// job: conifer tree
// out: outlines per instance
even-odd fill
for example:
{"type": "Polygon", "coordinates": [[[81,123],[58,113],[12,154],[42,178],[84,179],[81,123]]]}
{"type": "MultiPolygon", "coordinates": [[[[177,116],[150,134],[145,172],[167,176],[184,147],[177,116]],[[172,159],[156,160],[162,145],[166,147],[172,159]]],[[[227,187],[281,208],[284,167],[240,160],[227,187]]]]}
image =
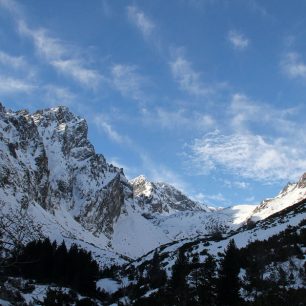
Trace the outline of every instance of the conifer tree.
{"type": "Polygon", "coordinates": [[[240,296],[239,291],[240,287],[239,278],[238,276],[240,271],[239,252],[233,239],[228,242],[229,243],[225,251],[223,260],[221,261],[219,274],[218,289],[218,295],[219,305],[226,306],[236,306],[240,304],[240,296]]]}
{"type": "Polygon", "coordinates": [[[183,249],[181,248],[178,253],[176,261],[172,268],[171,289],[174,295],[174,300],[177,304],[182,305],[186,305],[188,297],[187,290],[188,292],[188,287],[186,282],[186,278],[188,271],[188,261],[183,249]]]}
{"type": "Polygon", "coordinates": [[[217,284],[216,269],[217,267],[215,259],[210,255],[208,255],[205,261],[201,267],[200,269],[199,278],[199,296],[201,305],[215,305],[216,303],[217,291],[217,284]]]}
{"type": "Polygon", "coordinates": [[[149,280],[150,280],[150,284],[152,288],[159,288],[163,285],[164,285],[167,280],[167,277],[165,271],[161,269],[160,264],[160,259],[157,249],[154,253],[152,262],[151,267],[148,272],[149,280]]]}

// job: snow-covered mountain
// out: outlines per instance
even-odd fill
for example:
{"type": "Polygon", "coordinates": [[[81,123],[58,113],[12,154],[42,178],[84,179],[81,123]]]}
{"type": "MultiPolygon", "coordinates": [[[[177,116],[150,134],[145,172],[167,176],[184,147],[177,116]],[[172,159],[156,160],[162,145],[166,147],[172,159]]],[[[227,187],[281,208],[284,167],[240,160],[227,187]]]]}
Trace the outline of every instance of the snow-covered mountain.
{"type": "Polygon", "coordinates": [[[151,182],[142,175],[129,182],[125,176],[123,170],[109,164],[101,154],[97,154],[87,137],[87,125],[85,120],[73,114],[65,107],[59,107],[38,111],[32,114],[24,110],[15,112],[5,109],[0,103],[0,190],[1,212],[9,214],[12,210],[17,212],[21,209],[27,211],[28,216],[41,226],[43,234],[58,241],[65,240],[68,245],[74,242],[91,251],[97,260],[105,266],[113,263],[122,264],[139,257],[160,246],[181,239],[192,239],[218,232],[226,233],[237,229],[249,222],[261,220],[306,198],[306,174],[298,183],[290,185],[275,198],[264,201],[259,205],[239,205],[224,209],[214,209],[193,201],[177,189],[167,183],[151,182]]]}
{"type": "Polygon", "coordinates": [[[184,211],[212,211],[213,209],[207,206],[191,200],[185,195],[174,187],[166,183],[155,182],[151,182],[142,175],[130,181],[131,185],[133,186],[133,190],[134,198],[135,202],[143,213],[147,218],[152,218],[155,216],[170,215],[177,212],[184,211]]]}
{"type": "Polygon", "coordinates": [[[264,200],[260,205],[258,205],[252,214],[250,220],[255,221],[264,219],[273,214],[285,209],[295,203],[298,203],[306,198],[306,173],[304,173],[297,183],[290,183],[286,185],[283,189],[275,198],[269,199],[264,200]]]}
{"type": "Polygon", "coordinates": [[[73,240],[86,245],[91,249],[97,249],[95,253],[103,253],[104,259],[118,257],[116,247],[127,246],[122,254],[133,257],[140,255],[163,243],[168,241],[167,237],[140,215],[135,213],[132,188],[124,175],[123,170],[108,164],[102,154],[97,154],[87,138],[87,125],[85,120],[74,115],[65,106],[43,110],[31,114],[24,110],[16,112],[5,109],[1,104],[0,111],[0,197],[5,209],[13,209],[17,210],[21,207],[27,210],[34,220],[41,225],[44,233],[52,239],[63,240],[73,240]],[[137,232],[146,234],[150,242],[138,240],[131,233],[137,232]]]}

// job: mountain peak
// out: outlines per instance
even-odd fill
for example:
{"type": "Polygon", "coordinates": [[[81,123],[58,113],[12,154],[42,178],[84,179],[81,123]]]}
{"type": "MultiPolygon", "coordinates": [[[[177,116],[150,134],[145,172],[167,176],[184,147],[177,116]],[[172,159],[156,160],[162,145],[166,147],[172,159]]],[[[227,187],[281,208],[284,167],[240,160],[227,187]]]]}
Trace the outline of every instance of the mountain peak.
{"type": "Polygon", "coordinates": [[[298,182],[298,187],[301,188],[305,188],[306,186],[306,171],[301,177],[298,182]]]}
{"type": "Polygon", "coordinates": [[[163,214],[167,215],[181,211],[194,211],[205,210],[205,207],[196,202],[195,202],[190,199],[180,191],[173,186],[169,184],[160,182],[150,182],[145,176],[141,175],[130,181],[133,188],[134,197],[135,201],[146,216],[150,217],[150,218],[159,214],[163,214]]]}
{"type": "Polygon", "coordinates": [[[131,185],[133,186],[134,196],[140,196],[142,195],[147,197],[151,196],[152,192],[154,188],[153,183],[148,180],[144,175],[141,175],[135,178],[130,181],[131,185]]]}
{"type": "Polygon", "coordinates": [[[130,180],[131,184],[138,183],[147,182],[148,180],[144,175],[140,175],[134,178],[135,179],[130,180]]]}
{"type": "Polygon", "coordinates": [[[5,108],[1,102],[0,100],[0,112],[3,113],[6,111],[5,108]]]}

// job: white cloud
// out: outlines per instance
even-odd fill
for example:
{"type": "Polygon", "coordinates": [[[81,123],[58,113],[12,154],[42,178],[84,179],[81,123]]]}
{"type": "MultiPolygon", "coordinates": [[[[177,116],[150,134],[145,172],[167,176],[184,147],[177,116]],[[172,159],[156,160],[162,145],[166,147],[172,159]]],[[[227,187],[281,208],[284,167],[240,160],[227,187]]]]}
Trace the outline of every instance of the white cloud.
{"type": "Polygon", "coordinates": [[[229,188],[248,189],[250,185],[250,184],[244,181],[234,181],[224,180],[224,185],[228,187],[229,188]]]}
{"type": "Polygon", "coordinates": [[[205,194],[201,192],[200,192],[190,197],[194,200],[207,205],[221,205],[223,206],[229,204],[228,200],[226,200],[226,199],[222,193],[212,194],[205,194]]]}
{"type": "Polygon", "coordinates": [[[2,51],[0,51],[0,63],[3,65],[14,68],[15,69],[25,68],[27,65],[25,60],[24,57],[20,56],[19,57],[13,56],[2,51]]]}
{"type": "Polygon", "coordinates": [[[126,136],[122,135],[113,128],[106,115],[102,114],[97,114],[99,115],[94,116],[94,122],[96,126],[100,129],[113,141],[120,144],[126,144],[130,145],[131,144],[131,140],[126,136]]]}
{"type": "Polygon", "coordinates": [[[29,93],[35,89],[36,87],[32,83],[25,80],[9,77],[2,77],[1,75],[0,80],[0,93],[9,93],[11,94],[23,92],[24,93],[29,93]]]}
{"type": "Polygon", "coordinates": [[[59,105],[69,105],[74,104],[76,103],[75,98],[76,100],[76,96],[67,88],[49,84],[43,87],[45,99],[46,100],[54,106],[59,105]]]}
{"type": "Polygon", "coordinates": [[[11,0],[0,0],[0,6],[1,6],[10,12],[10,13],[15,15],[18,16],[22,15],[22,13],[19,6],[15,1],[11,0]]]}
{"type": "Polygon", "coordinates": [[[230,135],[224,135],[217,131],[206,135],[201,139],[195,140],[192,149],[191,160],[201,174],[208,173],[218,168],[225,170],[242,177],[263,181],[275,181],[296,179],[305,171],[306,165],[306,156],[304,146],[298,147],[281,138],[271,139],[267,139],[259,135],[248,133],[243,134],[239,133],[230,135]]]}
{"type": "Polygon", "coordinates": [[[135,6],[128,6],[127,9],[128,17],[131,22],[135,25],[145,38],[148,38],[152,34],[155,27],[155,25],[151,19],[150,21],[150,18],[144,14],[144,12],[139,9],[135,6]]]}
{"type": "Polygon", "coordinates": [[[68,59],[66,60],[56,60],[51,62],[52,65],[58,69],[62,73],[72,77],[75,80],[89,88],[97,88],[100,83],[101,79],[101,75],[96,71],[95,70],[84,67],[84,66],[80,60],[74,59],[68,59]]]}
{"type": "Polygon", "coordinates": [[[120,92],[123,97],[127,97],[137,101],[143,101],[147,99],[147,98],[142,88],[148,83],[147,79],[141,75],[137,72],[137,68],[136,66],[117,64],[111,68],[112,85],[120,92]]]}
{"type": "Polygon", "coordinates": [[[286,54],[281,63],[281,67],[286,75],[291,78],[299,78],[305,81],[306,79],[306,64],[302,61],[301,57],[298,53],[294,52],[289,52],[291,53],[286,54]]]}
{"type": "Polygon", "coordinates": [[[180,132],[183,131],[180,129],[190,130],[190,129],[194,130],[195,129],[203,131],[207,130],[215,126],[215,119],[211,115],[207,114],[203,114],[199,112],[190,112],[184,108],[179,108],[175,110],[170,110],[160,107],[156,109],[150,109],[142,108],[142,119],[144,124],[155,127],[158,126],[163,128],[172,130],[174,129],[180,132]]]}
{"type": "Polygon", "coordinates": [[[61,40],[53,37],[49,35],[47,30],[42,28],[36,29],[31,29],[23,19],[18,19],[16,20],[20,34],[29,38],[33,41],[35,47],[39,55],[58,71],[70,77],[86,87],[92,88],[96,88],[99,84],[102,78],[102,77],[96,70],[86,67],[86,63],[84,59],[76,55],[75,49],[77,49],[76,46],[72,46],[61,40]]]}
{"type": "Polygon", "coordinates": [[[175,57],[173,61],[170,62],[170,66],[173,78],[179,85],[181,89],[193,95],[198,96],[203,96],[211,93],[215,90],[210,86],[208,86],[202,83],[200,79],[200,73],[196,72],[193,68],[190,62],[180,55],[175,57]]]}
{"type": "Polygon", "coordinates": [[[230,116],[229,121],[233,129],[234,127],[235,132],[243,132],[251,128],[253,123],[261,126],[266,126],[268,130],[273,130],[279,134],[284,134],[288,135],[288,133],[292,136],[297,134],[297,133],[301,128],[301,126],[297,126],[297,122],[289,117],[293,115],[298,111],[297,107],[286,109],[275,108],[270,105],[265,104],[258,101],[252,101],[249,97],[241,93],[237,93],[232,96],[229,108],[229,114],[230,116]]]}
{"type": "Polygon", "coordinates": [[[33,40],[35,46],[40,55],[49,60],[54,60],[62,57],[67,55],[68,51],[66,46],[64,42],[58,39],[49,36],[46,29],[30,29],[24,20],[18,20],[18,27],[20,34],[29,37],[33,40]]]}
{"type": "Polygon", "coordinates": [[[232,30],[228,32],[228,36],[227,37],[229,41],[235,49],[240,50],[245,50],[249,45],[249,39],[244,35],[243,34],[232,30]]]}

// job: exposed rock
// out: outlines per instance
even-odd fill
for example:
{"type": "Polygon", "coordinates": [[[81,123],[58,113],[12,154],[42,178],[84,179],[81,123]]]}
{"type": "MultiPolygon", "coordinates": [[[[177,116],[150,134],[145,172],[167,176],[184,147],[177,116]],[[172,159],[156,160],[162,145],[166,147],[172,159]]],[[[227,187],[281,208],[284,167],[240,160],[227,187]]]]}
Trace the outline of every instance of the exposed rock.
{"type": "Polygon", "coordinates": [[[58,209],[67,209],[73,217],[81,222],[84,227],[96,234],[103,232],[110,236],[113,229],[113,223],[120,214],[126,198],[131,196],[131,188],[123,174],[122,170],[108,164],[102,155],[96,154],[92,145],[87,138],[88,128],[85,120],[74,115],[64,106],[38,111],[32,115],[26,110],[15,112],[5,112],[5,108],[1,104],[0,109],[2,115],[0,123],[1,141],[0,186],[12,190],[12,194],[17,195],[16,200],[21,204],[27,198],[28,203],[37,203],[45,209],[54,213],[58,209]]]}
{"type": "Polygon", "coordinates": [[[149,181],[142,175],[130,181],[133,187],[134,198],[136,203],[140,208],[143,212],[144,215],[148,218],[155,214],[167,214],[174,213],[180,211],[198,211],[200,210],[205,211],[210,209],[206,206],[193,201],[181,192],[172,186],[168,184],[159,182],[155,183],[149,181]]]}
{"type": "Polygon", "coordinates": [[[306,188],[306,173],[304,173],[298,182],[298,187],[301,188],[306,188]]]}

